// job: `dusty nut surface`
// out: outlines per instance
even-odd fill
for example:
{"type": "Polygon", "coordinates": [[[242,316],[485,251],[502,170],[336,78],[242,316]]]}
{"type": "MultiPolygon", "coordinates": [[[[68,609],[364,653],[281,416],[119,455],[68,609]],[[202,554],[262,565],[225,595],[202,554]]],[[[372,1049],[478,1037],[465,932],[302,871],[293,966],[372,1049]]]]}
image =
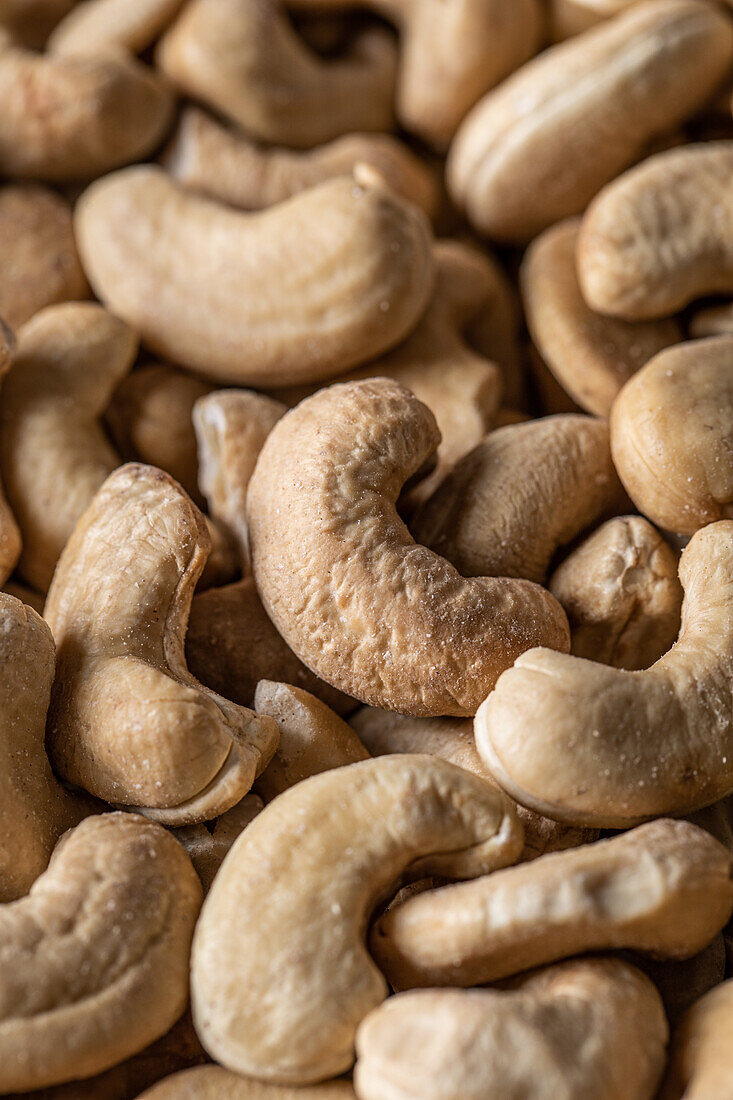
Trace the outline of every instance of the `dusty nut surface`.
{"type": "Polygon", "coordinates": [[[663,1070],[668,1028],[659,994],[643,973],[616,958],[571,961],[530,974],[505,990],[423,990],[399,994],[371,1013],[358,1029],[355,1086],[360,1100],[483,1100],[489,1097],[529,1097],[544,1100],[651,1100],[663,1070]]]}
{"type": "Polygon", "coordinates": [[[690,535],[707,524],[733,516],[733,454],[729,443],[733,426],[733,335],[686,342],[662,352],[623,388],[611,412],[611,443],[614,462],[627,491],[638,508],[655,524],[681,535],[690,535]]]}
{"type": "Polygon", "coordinates": [[[683,1018],[672,1039],[668,1070],[659,1100],[715,1100],[729,1095],[731,1088],[731,1072],[729,1054],[730,1031],[733,1018],[733,981],[729,980],[714,988],[694,1004],[683,1018]]]}
{"type": "Polygon", "coordinates": [[[374,927],[369,946],[394,988],[440,985],[475,985],[494,981],[528,969],[584,952],[628,947],[660,956],[687,957],[703,949],[728,921],[733,905],[733,882],[730,853],[708,833],[685,821],[661,819],[610,839],[546,856],[475,880],[418,895],[385,913],[374,927]]]}
{"type": "Polygon", "coordinates": [[[168,825],[181,825],[210,819],[230,808],[244,796],[278,744],[276,723],[237,706],[197,682],[185,666],[184,641],[190,601],[208,551],[209,539],[200,513],[173,479],[158,469],[128,463],[108,478],[78,523],[59,563],[44,611],[57,644],[57,672],[48,729],[49,752],[60,774],[105,800],[142,809],[145,814],[168,825]]]}
{"type": "Polygon", "coordinates": [[[159,826],[130,814],[106,814],[88,819],[66,834],[55,850],[47,871],[37,880],[28,896],[0,910],[0,1088],[3,1092],[22,1091],[94,1075],[136,1053],[164,1033],[184,1011],[188,993],[188,959],[193,928],[201,902],[201,888],[190,861],[179,844],[159,826]]]}
{"type": "Polygon", "coordinates": [[[142,1094],[137,1100],[356,1100],[356,1095],[350,1082],[343,1080],[336,1080],[306,1087],[295,1087],[281,1086],[242,1077],[218,1066],[205,1066],[166,1078],[142,1094]]]}
{"type": "Polygon", "coordinates": [[[158,167],[138,165],[92,184],[76,206],[75,227],[82,261],[93,288],[110,309],[136,328],[150,349],[206,378],[226,382],[274,386],[322,380],[376,356],[400,341],[417,322],[433,290],[429,227],[424,215],[370,176],[329,180],[269,210],[254,214],[239,212],[184,191],[158,167]]]}
{"type": "Polygon", "coordinates": [[[387,983],[367,953],[363,932],[372,909],[408,869],[415,877],[432,873],[468,878],[515,860],[522,847],[522,828],[502,797],[475,776],[433,757],[408,755],[369,760],[309,778],[278,797],[254,820],[230,852],[214,882],[197,927],[192,960],[192,1001],[196,1028],[207,1050],[226,1068],[276,1082],[305,1085],[337,1075],[352,1065],[354,1032],[361,1019],[387,996],[387,983]],[[259,919],[264,907],[269,919],[259,919]]]}
{"type": "Polygon", "coordinates": [[[279,421],[265,443],[248,489],[247,514],[254,578],[267,613],[292,650],[323,679],[364,702],[414,715],[474,714],[482,690],[541,634],[558,649],[568,645],[564,615],[548,592],[526,582],[503,578],[464,579],[446,560],[414,542],[394,508],[401,487],[431,454],[440,438],[431,412],[403,387],[385,378],[332,386],[306,400],[279,421]]]}

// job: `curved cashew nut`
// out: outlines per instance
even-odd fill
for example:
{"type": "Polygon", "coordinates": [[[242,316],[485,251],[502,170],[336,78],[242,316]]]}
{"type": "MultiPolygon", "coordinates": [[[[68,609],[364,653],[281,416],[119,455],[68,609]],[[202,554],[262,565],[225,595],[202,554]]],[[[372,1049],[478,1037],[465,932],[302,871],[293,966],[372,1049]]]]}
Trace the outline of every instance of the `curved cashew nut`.
{"type": "MultiPolygon", "coordinates": [[[[21,551],[21,537],[18,525],[3,492],[2,486],[0,486],[0,584],[4,584],[17,564],[21,551]]],[[[0,317],[0,379],[4,378],[11,367],[16,347],[14,335],[0,317]]]]}
{"type": "Polygon", "coordinates": [[[608,424],[603,420],[577,415],[561,415],[507,426],[491,433],[458,462],[410,524],[414,537],[448,559],[464,576],[496,576],[519,577],[543,583],[554,553],[618,503],[622,492],[611,461],[608,424]]]}
{"type": "Polygon", "coordinates": [[[464,878],[490,871],[515,859],[522,847],[521,827],[501,795],[471,774],[431,757],[414,755],[368,760],[309,778],[276,798],[250,825],[226,858],[209,894],[197,928],[192,957],[192,1000],[195,1024],[206,1049],[227,1068],[269,1080],[300,1085],[319,1081],[347,1070],[353,1061],[354,1032],[361,1019],[387,996],[387,984],[365,949],[364,928],[374,906],[406,870],[464,878]]]}
{"type": "Polygon", "coordinates": [[[23,1091],[94,1075],[136,1053],[166,1032],[184,1011],[188,993],[188,959],[193,928],[201,902],[201,888],[190,861],[179,844],[161,827],[130,814],[108,814],[89,818],[60,840],[47,869],[24,899],[0,908],[0,1092],[23,1091]]]}
{"type": "Polygon", "coordinates": [[[118,382],[129,371],[137,353],[138,340],[128,326],[94,303],[65,303],[42,310],[20,330],[15,362],[0,391],[0,466],[9,501],[16,514],[24,542],[18,570],[34,588],[46,592],[60,554],[77,521],[105,479],[121,463],[100,425],[100,418],[118,382]]]}
{"type": "Polygon", "coordinates": [[[478,750],[497,781],[515,798],[539,812],[574,823],[623,828],[648,816],[689,812],[733,793],[733,614],[733,521],[724,521],[707,526],[694,536],[680,558],[680,577],[685,593],[680,636],[674,647],[646,672],[630,672],[539,649],[525,654],[502,676],[476,716],[475,729],[478,750]]]}
{"type": "Polygon", "coordinates": [[[111,474],[79,521],[60,559],[44,611],[57,643],[58,662],[47,735],[51,758],[60,775],[109,801],[142,808],[147,816],[170,825],[186,824],[218,816],[242,798],[271,757],[277,744],[277,723],[235,705],[198,683],[185,666],[183,646],[191,597],[205,560],[210,542],[201,515],[172,478],[155,468],[129,464],[111,474]]]}
{"type": "Polygon", "coordinates": [[[216,874],[229,850],[242,832],[263,809],[264,803],[258,795],[250,793],[230,809],[217,818],[211,830],[201,823],[181,827],[175,830],[174,834],[188,854],[201,881],[205,894],[209,890],[216,874]]]}
{"type": "Polygon", "coordinates": [[[347,134],[306,152],[260,146],[243,135],[226,128],[195,106],[183,109],[176,131],[162,158],[163,166],[183,185],[216,199],[247,210],[258,210],[286,200],[301,191],[335,177],[352,174],[358,164],[368,164],[378,171],[390,188],[423,209],[431,219],[436,213],[438,204],[438,186],[434,173],[404,144],[389,134],[347,134]]]}
{"type": "Polygon", "coordinates": [[[522,294],[528,326],[533,342],[544,362],[562,387],[583,410],[599,416],[608,416],[612,404],[623,384],[658,352],[681,339],[680,326],[673,320],[668,320],[631,324],[600,315],[588,307],[581,293],[576,272],[576,248],[580,219],[568,219],[547,230],[535,240],[525,254],[521,269],[522,294]]]}
{"type": "Polygon", "coordinates": [[[506,990],[424,990],[399,994],[371,1013],[358,1029],[355,1084],[360,1100],[486,1100],[490,1097],[531,1097],[538,1100],[650,1100],[663,1071],[668,1028],[659,993],[641,972],[619,959],[574,960],[529,975],[506,990]]]}
{"type": "Polygon", "coordinates": [[[478,985],[583,952],[626,947],[660,956],[688,957],[702,950],[727,923],[733,909],[733,884],[730,853],[707,832],[685,821],[661,819],[612,838],[561,852],[556,852],[468,883],[420,894],[384,914],[373,928],[370,947],[394,988],[439,985],[478,985]]]}
{"type": "Polygon", "coordinates": [[[218,1066],[205,1066],[167,1077],[141,1095],[137,1100],[356,1100],[356,1095],[350,1082],[343,1080],[335,1080],[304,1088],[300,1087],[292,1088],[270,1084],[242,1077],[218,1066]]]}
{"type": "Polygon", "coordinates": [[[710,991],[692,1006],[683,1018],[672,1039],[668,1071],[659,1100],[718,1100],[730,1094],[732,1077],[730,1059],[730,1037],[733,1024],[733,980],[728,980],[710,991]]]}
{"type": "Polygon", "coordinates": [[[330,386],[300,404],[278,422],[265,442],[247,493],[247,518],[254,577],[266,611],[289,646],[317,675],[364,702],[413,715],[474,714],[482,693],[516,657],[542,635],[551,646],[568,647],[564,614],[548,592],[527,582],[503,578],[463,579],[447,561],[413,541],[394,509],[403,483],[420,468],[440,440],[434,418],[427,408],[403,387],[385,378],[330,386]]]}
{"type": "Polygon", "coordinates": [[[3,260],[0,276],[0,314],[10,326],[16,329],[44,307],[61,301],[87,298],[89,291],[79,260],[73,235],[71,209],[68,203],[53,191],[35,184],[19,184],[0,187],[0,248],[3,260]]]}
{"type": "Polygon", "coordinates": [[[324,379],[377,355],[399,342],[417,322],[433,289],[429,226],[423,214],[371,179],[334,179],[260,214],[245,214],[184,192],[160,169],[148,165],[112,175],[88,188],[77,205],[75,225],[81,255],[93,288],[112,310],[135,327],[152,350],[208,378],[240,384],[279,385],[324,379]]]}
{"type": "Polygon", "coordinates": [[[671,315],[692,301],[709,294],[733,292],[733,199],[730,182],[733,171],[733,140],[673,148],[648,159],[607,186],[595,199],[582,221],[577,244],[577,273],[583,295],[592,310],[630,320],[647,319],[671,315]]]}
{"type": "Polygon", "coordinates": [[[381,27],[361,33],[346,57],[328,63],[309,50],[289,23],[279,0],[191,0],[157,47],[157,62],[165,74],[188,95],[209,105],[259,140],[304,148],[319,145],[345,132],[391,130],[396,57],[393,41],[381,27]]]}
{"type": "Polygon", "coordinates": [[[499,240],[522,243],[564,217],[580,213],[600,189],[634,161],[653,137],[671,130],[701,107],[727,73],[733,58],[733,22],[717,8],[691,0],[648,0],[582,36],[547,50],[479,102],[462,124],[453,143],[448,164],[448,187],[477,229],[499,240]]]}
{"type": "Polygon", "coordinates": [[[128,0],[85,0],[76,4],[52,32],[47,43],[48,49],[57,54],[101,53],[111,48],[122,48],[138,54],[144,52],[171,23],[182,6],[183,0],[137,0],[131,5],[128,0]]]}
{"type": "Polygon", "coordinates": [[[611,412],[611,447],[617,471],[635,505],[656,524],[678,534],[690,535],[706,524],[733,516],[733,453],[730,446],[733,429],[733,335],[683,343],[661,353],[628,382],[617,399],[611,412]]]}
{"type": "Polygon", "coordinates": [[[624,669],[645,669],[662,657],[674,643],[679,632],[682,591],[678,578],[678,558],[654,527],[639,515],[613,518],[601,526],[571,553],[552,575],[548,587],[567,612],[571,629],[571,654],[624,669]]]}

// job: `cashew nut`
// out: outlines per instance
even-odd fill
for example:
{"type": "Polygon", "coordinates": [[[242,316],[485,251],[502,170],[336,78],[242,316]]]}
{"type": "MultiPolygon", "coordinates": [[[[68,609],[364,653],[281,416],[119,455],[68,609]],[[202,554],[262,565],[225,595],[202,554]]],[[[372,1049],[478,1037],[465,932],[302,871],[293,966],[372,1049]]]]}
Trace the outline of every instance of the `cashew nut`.
{"type": "Polygon", "coordinates": [[[503,578],[463,579],[447,561],[414,542],[394,509],[402,484],[418,470],[440,440],[435,421],[428,409],[403,387],[386,378],[331,386],[309,398],[278,421],[264,445],[247,493],[247,518],[254,577],[265,609],[282,636],[300,658],[322,678],[364,702],[413,715],[471,715],[503,669],[541,636],[552,646],[568,648],[566,617],[549,593],[527,582],[503,578]]]}
{"type": "Polygon", "coordinates": [[[350,1082],[343,1080],[335,1080],[304,1088],[283,1087],[242,1077],[218,1066],[206,1066],[184,1072],[165,1079],[141,1095],[137,1100],[357,1100],[350,1082]]]}
{"type": "Polygon", "coordinates": [[[311,777],[284,792],[264,809],[232,848],[212,886],[197,927],[192,958],[192,1004],[197,1031],[206,1049],[227,1068],[277,1082],[304,1085],[337,1075],[352,1065],[354,1032],[361,1019],[387,996],[387,984],[368,954],[362,937],[371,911],[405,871],[467,878],[507,864],[518,856],[522,843],[521,827],[501,795],[475,776],[433,757],[413,755],[368,760],[311,777]]]}
{"type": "Polygon", "coordinates": [[[262,213],[244,214],[180,190],[159,167],[145,166],[125,170],[93,184],[78,201],[75,223],[80,254],[94,289],[113,311],[133,325],[151,349],[209,379],[272,386],[325,379],[384,352],[408,334],[424,310],[433,287],[429,228],[424,215],[366,175],[330,180],[262,213]]]}
{"type": "Polygon", "coordinates": [[[210,889],[211,884],[225,857],[237,838],[263,808],[263,801],[258,795],[251,793],[216,819],[211,830],[204,824],[200,823],[181,827],[175,830],[176,839],[182,844],[189,856],[200,879],[205,893],[210,889]]]}
{"type": "Polygon", "coordinates": [[[671,1046],[669,1067],[659,1100],[722,1100],[730,1095],[733,1081],[730,1059],[730,1037],[733,1024],[733,979],[715,987],[691,1007],[674,1033],[671,1046]]]}
{"type": "Polygon", "coordinates": [[[173,479],[155,468],[130,464],[115,471],[103,485],[76,526],[60,559],[44,611],[57,643],[58,661],[46,740],[53,764],[61,775],[108,801],[143,808],[146,815],[169,825],[188,824],[218,816],[241,799],[274,753],[278,734],[276,722],[236,706],[197,682],[185,666],[183,647],[190,601],[210,544],[201,514],[173,479]]]}
{"type": "Polygon", "coordinates": [[[201,902],[201,888],[191,863],[178,843],[161,827],[129,813],[89,817],[61,840],[47,869],[24,899],[0,908],[0,1092],[24,1091],[96,1074],[136,1053],[166,1032],[184,1011],[188,992],[188,959],[193,928],[201,902]]]}
{"type": "MultiPolygon", "coordinates": [[[[0,484],[0,584],[4,584],[17,564],[21,551],[21,537],[18,525],[6,499],[0,484]]],[[[12,332],[0,317],[0,380],[5,377],[11,366],[16,349],[15,339],[12,332]]]]}
{"type": "Polygon", "coordinates": [[[721,10],[694,0],[653,0],[635,5],[626,13],[540,55],[479,102],[461,125],[451,149],[448,165],[448,187],[477,230],[507,242],[524,242],[558,220],[580,212],[605,184],[634,162],[650,140],[686,120],[704,104],[727,73],[733,59],[733,22],[721,10]]]}
{"type": "Polygon", "coordinates": [[[182,6],[183,0],[136,0],[132,4],[127,0],[83,0],[76,4],[50,35],[47,45],[52,52],[62,54],[101,53],[111,48],[118,47],[137,53],[143,53],[171,23],[182,6]]]}

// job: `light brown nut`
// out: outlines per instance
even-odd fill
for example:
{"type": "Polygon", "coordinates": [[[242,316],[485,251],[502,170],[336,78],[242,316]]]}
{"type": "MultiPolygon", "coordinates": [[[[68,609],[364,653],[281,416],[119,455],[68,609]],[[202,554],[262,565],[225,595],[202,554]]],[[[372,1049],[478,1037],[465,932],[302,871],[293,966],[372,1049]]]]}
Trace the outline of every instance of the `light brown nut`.
{"type": "Polygon", "coordinates": [[[621,479],[635,506],[657,525],[681,535],[691,535],[706,524],[733,516],[733,451],[730,446],[733,429],[733,335],[682,343],[659,354],[623,388],[611,412],[611,444],[613,459],[621,479]]]}
{"type": "Polygon", "coordinates": [[[619,14],[641,0],[549,0],[551,36],[554,41],[560,41],[581,33],[601,22],[619,14]]]}
{"type": "Polygon", "coordinates": [[[727,1100],[733,1087],[733,1076],[730,1059],[730,1038],[733,1025],[733,980],[728,980],[710,991],[692,1006],[683,1018],[672,1039],[668,1069],[658,1100],[727,1100]]]}
{"type": "Polygon", "coordinates": [[[730,672],[733,649],[733,521],[721,521],[698,531],[682,554],[679,574],[685,593],[680,636],[675,646],[646,672],[631,672],[539,649],[523,655],[503,676],[476,716],[475,729],[478,750],[499,784],[519,801],[541,813],[573,823],[622,828],[650,816],[690,812],[733,793],[733,683],[730,672]]]}
{"type": "Polygon", "coordinates": [[[689,333],[692,338],[699,338],[720,335],[733,335],[733,302],[704,308],[695,313],[690,320],[689,333]]]}
{"type": "Polygon", "coordinates": [[[653,981],[661,996],[669,1024],[674,1027],[685,1012],[703,995],[724,980],[726,967],[726,952],[724,936],[720,933],[702,951],[685,960],[663,960],[629,953],[629,960],[636,965],[653,981]]]}
{"type": "Polygon", "coordinates": [[[522,828],[501,795],[471,774],[433,757],[413,755],[368,760],[311,777],[280,795],[256,818],[231,850],[214,882],[197,928],[192,957],[192,1004],[197,1031],[207,1051],[227,1068],[275,1082],[303,1085],[323,1080],[348,1069],[353,1061],[354,1031],[363,1017],[387,996],[387,984],[367,952],[363,933],[372,910],[406,871],[467,878],[508,864],[518,856],[522,845],[522,828]]]}
{"type": "Polygon", "coordinates": [[[376,379],[332,386],[308,398],[279,421],[265,443],[248,489],[247,516],[254,577],[266,612],[293,651],[323,679],[364,702],[413,715],[471,715],[500,672],[539,637],[562,649],[569,645],[564,614],[549,593],[529,583],[505,578],[463,579],[447,561],[414,542],[394,509],[402,485],[422,466],[440,440],[433,415],[407,389],[388,379],[376,379]]]}
{"type": "Polygon", "coordinates": [[[120,462],[99,421],[116,385],[130,369],[137,352],[137,337],[127,325],[94,303],[64,303],[43,309],[19,331],[16,357],[0,393],[0,466],[9,501],[15,512],[24,543],[18,571],[29,584],[40,591],[47,591],[59,556],[76,523],[102,483],[120,462]]]}
{"type": "Polygon", "coordinates": [[[108,814],[89,818],[61,839],[48,868],[25,898],[0,909],[0,1092],[35,1088],[94,1075],[138,1052],[168,1030],[185,1009],[188,991],[188,958],[193,928],[201,902],[201,888],[190,862],[180,845],[160,827],[131,814],[108,814]]]}
{"type": "Polygon", "coordinates": [[[491,433],[459,461],[410,524],[414,537],[448,559],[465,576],[522,577],[539,583],[544,581],[554,552],[608,512],[620,501],[621,491],[611,460],[608,425],[602,420],[584,416],[563,415],[507,426],[491,433]]]}
{"type": "Polygon", "coordinates": [[[623,669],[645,669],[662,657],[674,643],[679,632],[682,591],[678,578],[678,558],[654,527],[641,517],[632,515],[613,518],[597,529],[574,550],[553,573],[548,587],[564,608],[571,624],[571,654],[623,669]]]}
{"type": "MultiPolygon", "coordinates": [[[[0,485],[0,584],[4,584],[17,564],[21,551],[21,537],[18,525],[5,497],[2,485],[0,485]]],[[[14,335],[0,316],[0,379],[4,378],[11,367],[16,347],[14,335]]]]}
{"type": "Polygon", "coordinates": [[[579,37],[543,53],[479,102],[459,128],[448,162],[448,182],[452,195],[478,230],[499,240],[523,243],[558,220],[581,212],[598,191],[637,158],[652,138],[677,126],[702,106],[725,76],[733,59],[733,22],[714,6],[694,0],[650,0],[579,37]]]}
{"type": "Polygon", "coordinates": [[[383,915],[373,929],[369,947],[394,988],[439,985],[476,986],[583,952],[626,947],[664,957],[689,957],[704,948],[728,921],[733,907],[733,884],[730,853],[705,831],[685,821],[661,819],[607,840],[547,855],[466,884],[448,886],[413,898],[383,915]]]}
{"type": "Polygon", "coordinates": [[[313,775],[368,759],[370,755],[350,726],[321,701],[302,689],[283,683],[261,680],[257,686],[254,699],[254,708],[257,714],[269,715],[277,722],[280,733],[278,747],[272,760],[255,784],[258,793],[268,802],[284,791],[313,775]]]}
{"type": "Polygon", "coordinates": [[[154,166],[140,166],[106,177],[87,190],[77,205],[75,225],[82,260],[94,289],[112,310],[135,327],[151,350],[207,378],[241,384],[274,386],[322,380],[384,352],[406,336],[423,313],[433,287],[429,226],[423,214],[370,177],[332,179],[262,213],[245,214],[187,193],[154,166]]]}
{"type": "Polygon", "coordinates": [[[335,1080],[304,1088],[293,1088],[275,1085],[242,1077],[218,1066],[207,1066],[181,1073],[163,1080],[140,1096],[137,1100],[357,1100],[351,1084],[345,1080],[335,1080]]]}
{"type": "Polygon", "coordinates": [[[173,832],[177,840],[181,843],[188,854],[201,881],[205,894],[210,888],[213,880],[229,850],[241,833],[261,811],[264,805],[262,799],[254,793],[249,793],[239,802],[216,819],[212,829],[201,823],[180,827],[173,832]]]}
{"type": "Polygon", "coordinates": [[[132,4],[127,0],[84,0],[75,4],[68,15],[56,26],[47,43],[48,49],[58,54],[100,53],[113,48],[121,48],[136,53],[143,53],[171,23],[182,6],[183,0],[136,0],[132,4]]]}
{"type": "Polygon", "coordinates": [[[668,1028],[660,998],[652,983],[633,967],[616,959],[573,960],[526,976],[506,990],[425,990],[399,994],[371,1013],[358,1029],[355,1086],[359,1100],[482,1100],[527,1097],[544,1100],[651,1100],[663,1070],[668,1028]]]}
{"type": "Polygon", "coordinates": [[[733,292],[733,199],[730,182],[733,171],[733,141],[705,143],[669,150],[648,159],[613,182],[598,195],[583,218],[577,244],[578,279],[585,301],[596,311],[633,321],[667,316],[706,294],[733,292]]]}
{"type": "Polygon", "coordinates": [[[183,110],[173,137],[162,158],[165,168],[182,184],[210,197],[247,210],[257,210],[282,202],[303,190],[335,177],[352,174],[358,164],[369,164],[379,172],[392,189],[422,208],[430,218],[437,214],[438,186],[434,173],[404,144],[388,134],[347,134],[306,152],[263,146],[224,126],[198,108],[189,106],[183,110]]]}
{"type": "Polygon", "coordinates": [[[13,39],[30,48],[41,48],[53,28],[73,7],[77,0],[0,0],[0,28],[9,32],[13,39]]]}
{"type": "Polygon", "coordinates": [[[672,320],[632,324],[599,315],[586,305],[578,284],[575,259],[579,219],[567,219],[542,233],[526,252],[521,266],[521,287],[528,327],[535,346],[546,365],[563,388],[583,410],[599,416],[608,416],[612,403],[624,383],[658,352],[682,339],[679,326],[672,320]]]}
{"type": "Polygon", "coordinates": [[[358,36],[344,57],[326,62],[308,49],[289,22],[278,0],[191,0],[157,47],[157,62],[169,79],[187,95],[215,109],[258,140],[308,149],[348,132],[390,130],[393,119],[392,102],[396,69],[396,49],[388,33],[381,28],[370,28],[358,36]]]}
{"type": "Polygon", "coordinates": [[[89,289],[79,261],[73,235],[71,209],[67,202],[49,189],[33,184],[19,184],[0,187],[0,250],[3,260],[0,275],[0,314],[12,328],[17,329],[45,306],[61,301],[87,298],[89,289]]]}
{"type": "Polygon", "coordinates": [[[173,479],[153,467],[128,464],[111,474],[79,521],[61,557],[44,611],[57,644],[57,670],[47,734],[48,751],[59,774],[110,802],[141,808],[146,815],[171,826],[215,818],[241,799],[274,753],[278,734],[276,723],[235,705],[197,682],[186,667],[183,646],[191,598],[210,544],[201,514],[173,479]]]}
{"type": "Polygon", "coordinates": [[[171,119],[173,101],[170,92],[151,69],[121,54],[101,57],[63,57],[35,54],[11,43],[0,29],[0,101],[4,106],[0,119],[0,175],[12,178],[32,178],[49,181],[88,180],[148,154],[161,140],[171,119]]]}

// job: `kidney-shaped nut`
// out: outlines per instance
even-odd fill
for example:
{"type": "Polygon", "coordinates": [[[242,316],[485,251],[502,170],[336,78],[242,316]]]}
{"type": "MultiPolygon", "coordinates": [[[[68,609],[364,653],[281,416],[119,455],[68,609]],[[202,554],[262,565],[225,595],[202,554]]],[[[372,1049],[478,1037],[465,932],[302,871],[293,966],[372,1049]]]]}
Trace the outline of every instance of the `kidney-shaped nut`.
{"type": "Polygon", "coordinates": [[[183,0],[136,0],[132,4],[127,0],[84,0],[75,4],[73,8],[55,28],[46,45],[52,52],[61,54],[102,53],[114,48],[122,48],[138,54],[147,49],[170,24],[182,6],[183,0]]]}
{"type": "Polygon", "coordinates": [[[546,51],[478,103],[458,130],[448,163],[448,183],[455,200],[464,208],[475,228],[497,239],[516,242],[526,241],[561,218],[580,213],[600,189],[633,162],[652,138],[677,126],[702,106],[728,72],[733,58],[733,21],[719,9],[696,0],[650,0],[581,36],[546,51]]]}
{"type": "Polygon", "coordinates": [[[570,554],[554,572],[548,587],[565,609],[571,625],[571,654],[624,669],[645,669],[662,657],[676,640],[679,631],[682,591],[678,578],[678,557],[654,527],[641,517],[632,515],[613,518],[597,529],[570,554]]]}
{"type": "Polygon", "coordinates": [[[110,176],[89,187],[77,205],[75,224],[80,253],[93,288],[112,310],[136,328],[151,349],[209,379],[272,386],[325,379],[384,352],[406,336],[422,314],[432,290],[432,262],[429,227],[425,216],[370,175],[330,180],[262,213],[245,214],[181,190],[159,167],[140,166],[110,176]]]}
{"type": "Polygon", "coordinates": [[[208,104],[258,140],[305,148],[323,143],[341,134],[357,131],[379,131],[392,129],[396,52],[389,34],[381,28],[370,28],[358,36],[346,56],[328,62],[309,50],[289,22],[280,0],[191,0],[159,45],[156,58],[164,73],[189,96],[208,104]]]}
{"type": "Polygon", "coordinates": [[[205,1066],[183,1072],[164,1079],[141,1095],[137,1100],[356,1100],[356,1095],[349,1080],[339,1079],[303,1088],[276,1085],[244,1077],[217,1066],[205,1066]]]}
{"type": "Polygon", "coordinates": [[[141,808],[145,814],[170,826],[215,818],[242,798],[273,754],[278,734],[276,722],[233,704],[197,682],[187,669],[183,650],[190,601],[208,552],[209,540],[202,516],[174,480],[156,468],[128,464],[109,476],[80,520],[61,557],[44,611],[56,639],[58,659],[48,730],[48,747],[57,772],[107,801],[141,808]]]}
{"type": "Polygon", "coordinates": [[[676,321],[666,320],[632,324],[603,316],[590,309],[581,294],[576,271],[576,248],[579,219],[568,219],[547,230],[536,239],[525,254],[521,269],[522,296],[531,337],[544,362],[562,387],[582,409],[599,416],[607,416],[614,400],[624,383],[658,352],[681,339],[681,333],[676,321]]]}
{"type": "Polygon", "coordinates": [[[657,525],[681,535],[690,535],[705,525],[733,515],[733,335],[686,342],[661,353],[627,383],[614,404],[611,415],[611,445],[615,466],[634,504],[657,525]]]}
{"type": "Polygon", "coordinates": [[[338,1074],[352,1065],[354,1032],[361,1019],[387,996],[387,984],[368,954],[363,936],[372,909],[406,871],[469,878],[516,860],[522,845],[522,828],[501,795],[475,776],[430,756],[410,755],[368,760],[311,777],[279,796],[255,819],[229,853],[210,891],[197,928],[192,959],[192,1001],[196,1028],[208,1052],[231,1070],[283,1083],[309,1084],[338,1074]]]}
{"type": "Polygon", "coordinates": [[[609,959],[573,960],[526,976],[506,990],[423,990],[398,994],[370,1014],[358,1029],[356,1043],[358,1059],[354,1079],[359,1100],[483,1100],[528,1097],[543,1100],[651,1100],[664,1067],[668,1027],[660,997],[652,983],[639,971],[621,960],[609,959]]]}
{"type": "Polygon", "coordinates": [[[524,654],[500,679],[476,716],[475,731],[479,751],[496,780],[517,800],[539,812],[574,823],[623,828],[647,817],[688,812],[713,803],[733,791],[733,521],[721,521],[699,530],[682,553],[679,575],[685,592],[680,636],[675,646],[647,671],[627,671],[539,649],[524,654]]]}
{"type": "Polygon", "coordinates": [[[717,986],[697,1001],[687,1012],[673,1035],[668,1070],[659,1100],[723,1100],[731,1095],[733,1087],[733,1072],[730,1059],[730,1040],[733,1029],[733,979],[717,986]]]}
{"type": "Polygon", "coordinates": [[[465,576],[521,577],[543,583],[554,553],[618,503],[622,492],[611,461],[608,424],[600,419],[568,414],[507,426],[489,434],[458,462],[410,524],[414,537],[448,559],[465,576]]]}
{"type": "Polygon", "coordinates": [[[610,184],[597,196],[582,221],[577,248],[578,279],[584,298],[592,310],[629,320],[669,316],[694,300],[713,293],[733,293],[733,140],[673,148],[648,159],[610,184]]]}
{"type": "Polygon", "coordinates": [[[330,386],[300,404],[278,422],[265,443],[248,489],[247,518],[254,577],[267,613],[293,651],[322,678],[364,702],[413,715],[473,715],[485,687],[540,635],[551,647],[568,648],[567,621],[553,597],[536,585],[507,578],[464,579],[445,559],[415,543],[394,509],[401,488],[432,453],[440,439],[432,413],[405,388],[386,378],[330,386]]]}
{"type": "Polygon", "coordinates": [[[583,952],[625,947],[661,956],[688,957],[703,949],[726,923],[733,909],[733,883],[730,852],[705,831],[685,821],[661,819],[612,838],[562,852],[556,852],[468,883],[448,886],[412,898],[384,914],[373,928],[370,944],[377,961],[395,988],[438,985],[478,985],[583,952]]]}
{"type": "MultiPolygon", "coordinates": [[[[17,564],[21,551],[21,537],[18,525],[6,499],[0,484],[0,584],[4,584],[17,564]]],[[[2,379],[10,369],[16,347],[14,335],[0,316],[0,379],[2,379]]]]}
{"type": "Polygon", "coordinates": [[[185,1009],[188,993],[188,972],[191,937],[201,901],[201,888],[192,866],[180,845],[162,828],[133,814],[108,814],[89,818],[62,838],[45,873],[37,880],[27,897],[0,909],[0,1092],[15,1092],[92,1076],[134,1054],[166,1032],[185,1009]]]}

